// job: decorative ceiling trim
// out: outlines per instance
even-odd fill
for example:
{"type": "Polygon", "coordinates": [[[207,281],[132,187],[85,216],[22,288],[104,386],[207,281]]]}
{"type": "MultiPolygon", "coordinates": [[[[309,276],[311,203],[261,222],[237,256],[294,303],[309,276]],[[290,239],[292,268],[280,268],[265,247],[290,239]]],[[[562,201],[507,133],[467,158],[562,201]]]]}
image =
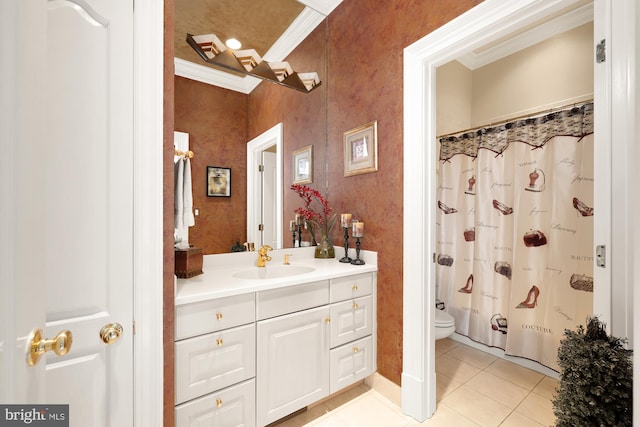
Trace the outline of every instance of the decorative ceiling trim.
{"type": "Polygon", "coordinates": [[[592,4],[587,4],[546,22],[496,45],[477,53],[471,52],[460,57],[458,61],[471,70],[474,70],[515,53],[557,35],[587,23],[593,21],[593,8],[592,4]]]}
{"type": "Polygon", "coordinates": [[[198,64],[179,58],[174,58],[175,75],[204,83],[239,92],[248,94],[263,80],[249,76],[242,77],[210,67],[198,64]]]}
{"type": "MultiPolygon", "coordinates": [[[[265,60],[274,62],[283,60],[319,25],[331,11],[340,4],[342,0],[300,0],[306,7],[283,34],[263,56],[265,60]]],[[[251,92],[262,80],[248,76],[244,77],[235,75],[210,67],[197,64],[176,57],[174,59],[175,75],[247,94],[251,92]]]]}

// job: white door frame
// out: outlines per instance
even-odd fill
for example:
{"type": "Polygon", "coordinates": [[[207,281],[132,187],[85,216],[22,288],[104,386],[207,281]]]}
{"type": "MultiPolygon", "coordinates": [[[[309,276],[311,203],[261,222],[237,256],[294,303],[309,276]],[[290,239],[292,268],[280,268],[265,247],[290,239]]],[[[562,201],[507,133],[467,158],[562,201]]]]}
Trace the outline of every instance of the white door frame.
{"type": "Polygon", "coordinates": [[[153,427],[163,425],[164,384],[163,331],[163,172],[164,146],[163,142],[164,50],[164,2],[155,0],[136,0],[134,14],[134,218],[133,242],[134,246],[134,317],[136,334],[134,341],[134,416],[133,425],[139,427],[153,427]]]}
{"type": "Polygon", "coordinates": [[[283,248],[283,168],[282,163],[283,143],[283,123],[278,124],[247,143],[247,242],[259,242],[259,235],[256,225],[260,221],[262,205],[258,203],[254,195],[261,191],[261,175],[256,166],[262,163],[262,152],[272,146],[276,145],[276,187],[275,191],[276,197],[276,237],[277,247],[273,249],[283,248]]]}
{"type": "MultiPolygon", "coordinates": [[[[458,57],[566,7],[576,0],[524,0],[505,2],[501,0],[487,0],[404,50],[404,207],[403,281],[404,285],[403,308],[403,344],[402,411],[420,421],[431,417],[436,409],[434,336],[435,270],[432,258],[435,251],[436,151],[434,142],[436,136],[435,85],[436,68],[458,57]]],[[[623,76],[619,90],[611,90],[612,106],[613,112],[623,126],[619,129],[616,143],[621,145],[627,154],[627,161],[617,173],[627,178],[624,183],[614,183],[624,187],[623,197],[630,197],[620,215],[626,222],[628,236],[638,237],[638,227],[633,227],[631,220],[632,208],[640,206],[638,192],[631,193],[640,184],[628,166],[635,161],[637,171],[638,155],[634,151],[637,92],[635,85],[635,64],[637,45],[634,38],[637,12],[632,0],[622,0],[607,10],[618,8],[607,21],[616,34],[606,41],[611,51],[621,53],[609,66],[615,68],[610,75],[623,76]],[[615,37],[618,31],[628,31],[626,36],[615,37]]],[[[633,270],[632,259],[638,260],[638,254],[633,252],[633,241],[617,236],[619,240],[611,243],[613,253],[618,248],[628,251],[625,255],[625,281],[618,286],[629,301],[633,299],[633,283],[637,283],[638,272],[633,270]]],[[[601,289],[594,294],[595,312],[608,319],[611,315],[610,295],[610,289],[601,289]]],[[[609,108],[603,104],[596,108],[609,108]]],[[[636,289],[635,301],[640,292],[636,289]]],[[[602,135],[608,141],[614,140],[602,135]]]]}

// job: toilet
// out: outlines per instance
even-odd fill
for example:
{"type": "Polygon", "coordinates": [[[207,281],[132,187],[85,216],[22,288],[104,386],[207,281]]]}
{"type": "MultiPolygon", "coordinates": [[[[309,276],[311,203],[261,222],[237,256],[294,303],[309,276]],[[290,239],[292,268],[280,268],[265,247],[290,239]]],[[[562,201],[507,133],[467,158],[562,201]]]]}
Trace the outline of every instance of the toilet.
{"type": "Polygon", "coordinates": [[[451,315],[444,311],[436,308],[435,313],[435,339],[437,340],[445,338],[451,335],[455,330],[455,319],[451,315]]]}

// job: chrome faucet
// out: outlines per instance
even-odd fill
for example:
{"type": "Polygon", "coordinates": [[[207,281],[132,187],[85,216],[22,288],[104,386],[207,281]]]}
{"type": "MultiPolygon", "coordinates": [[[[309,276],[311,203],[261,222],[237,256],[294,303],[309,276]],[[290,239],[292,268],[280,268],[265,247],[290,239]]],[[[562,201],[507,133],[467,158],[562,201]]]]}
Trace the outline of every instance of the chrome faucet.
{"type": "Polygon", "coordinates": [[[258,253],[258,257],[257,266],[260,267],[264,267],[266,266],[266,262],[271,260],[272,259],[268,254],[269,250],[270,251],[274,249],[268,245],[264,245],[259,249],[258,253]]]}

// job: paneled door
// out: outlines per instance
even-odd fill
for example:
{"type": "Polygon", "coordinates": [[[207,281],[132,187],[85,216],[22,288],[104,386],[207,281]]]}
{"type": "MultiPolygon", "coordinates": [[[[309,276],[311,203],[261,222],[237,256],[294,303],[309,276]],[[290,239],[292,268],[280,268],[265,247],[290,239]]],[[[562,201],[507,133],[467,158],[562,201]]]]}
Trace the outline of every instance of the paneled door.
{"type": "Polygon", "coordinates": [[[13,26],[16,33],[9,50],[11,89],[6,95],[12,100],[11,149],[15,158],[9,173],[12,184],[8,189],[10,234],[13,238],[5,302],[2,327],[7,351],[1,359],[9,386],[1,391],[4,403],[29,404],[69,404],[70,426],[133,426],[133,35],[133,0],[10,0],[3,6],[16,22],[3,21],[13,26]]]}

